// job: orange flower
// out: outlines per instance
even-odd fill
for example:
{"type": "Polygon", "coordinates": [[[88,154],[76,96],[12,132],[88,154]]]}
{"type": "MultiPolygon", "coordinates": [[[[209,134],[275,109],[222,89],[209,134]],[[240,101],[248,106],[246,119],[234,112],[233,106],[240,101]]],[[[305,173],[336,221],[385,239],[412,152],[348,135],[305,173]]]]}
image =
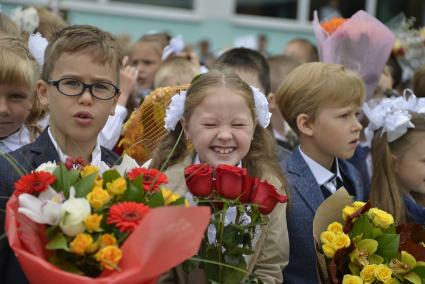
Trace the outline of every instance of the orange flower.
{"type": "Polygon", "coordinates": [[[109,246],[116,245],[117,241],[115,237],[113,235],[109,234],[103,234],[99,239],[100,246],[103,248],[104,247],[109,246]]]}
{"type": "Polygon", "coordinates": [[[95,255],[96,260],[100,263],[103,268],[110,270],[114,270],[117,266],[118,263],[122,257],[122,252],[118,247],[114,246],[107,246],[103,248],[95,255]]]}
{"type": "Polygon", "coordinates": [[[322,27],[329,35],[335,32],[343,23],[347,21],[348,20],[344,18],[340,18],[334,17],[327,21],[322,23],[321,25],[322,27]]]}
{"type": "Polygon", "coordinates": [[[92,239],[91,235],[84,233],[79,233],[70,244],[70,251],[76,254],[83,255],[84,255],[85,252],[89,250],[89,249],[93,243],[93,239],[92,239]]]}

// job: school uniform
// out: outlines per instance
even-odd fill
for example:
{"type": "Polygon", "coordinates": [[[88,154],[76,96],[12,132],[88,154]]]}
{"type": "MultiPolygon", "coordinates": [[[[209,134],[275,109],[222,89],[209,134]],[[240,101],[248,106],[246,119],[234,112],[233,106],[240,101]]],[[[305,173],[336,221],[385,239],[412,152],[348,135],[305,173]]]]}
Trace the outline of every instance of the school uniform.
{"type": "MultiPolygon", "coordinates": [[[[281,271],[288,263],[289,249],[288,237],[286,227],[286,204],[278,203],[272,213],[263,217],[268,224],[261,227],[261,232],[255,245],[255,252],[248,260],[248,272],[250,273],[254,271],[259,278],[266,284],[279,284],[283,281],[281,271]]],[[[184,173],[184,169],[193,163],[197,163],[196,155],[192,153],[185,157],[183,161],[168,168],[165,173],[168,177],[168,185],[165,186],[171,188],[178,194],[184,197],[188,191],[185,180],[184,173]]],[[[186,283],[187,279],[187,275],[183,271],[183,269],[179,266],[171,273],[162,279],[159,283],[186,283]]],[[[277,178],[271,175],[267,175],[260,178],[274,185],[279,191],[281,184],[277,178]]]]}
{"type": "MultiPolygon", "coordinates": [[[[66,156],[61,150],[47,127],[43,132],[35,141],[15,151],[8,154],[25,173],[28,173],[42,164],[50,161],[53,162],[65,161],[66,156]]],[[[16,284],[23,284],[28,282],[15,256],[8,243],[7,238],[0,239],[0,283],[5,284],[11,283],[16,284]]],[[[16,168],[1,153],[0,158],[0,195],[6,197],[11,196],[14,190],[14,183],[21,177],[16,168]]],[[[92,154],[92,164],[99,165],[102,161],[109,166],[113,165],[118,161],[118,156],[110,150],[102,147],[97,144],[92,154]]],[[[0,235],[4,234],[5,212],[0,211],[0,235]]],[[[0,199],[0,209],[5,210],[7,199],[0,199]]]]}
{"type": "Polygon", "coordinates": [[[290,251],[289,264],[283,271],[284,283],[293,283],[314,284],[319,283],[317,278],[316,261],[312,228],[313,219],[317,209],[324,200],[327,197],[337,190],[342,183],[349,193],[354,196],[356,200],[363,200],[364,189],[359,172],[349,163],[339,159],[335,159],[334,164],[335,172],[331,172],[310,158],[298,147],[291,155],[284,164],[281,165],[285,172],[289,184],[288,193],[290,199],[290,203],[287,208],[287,223],[290,246],[290,251]]]}

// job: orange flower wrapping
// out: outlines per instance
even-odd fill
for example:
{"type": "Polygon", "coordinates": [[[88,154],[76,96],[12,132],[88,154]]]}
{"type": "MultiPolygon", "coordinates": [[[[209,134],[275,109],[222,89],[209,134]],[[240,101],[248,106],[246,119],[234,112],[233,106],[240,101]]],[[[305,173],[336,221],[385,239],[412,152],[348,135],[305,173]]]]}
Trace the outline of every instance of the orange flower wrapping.
{"type": "Polygon", "coordinates": [[[164,126],[164,120],[166,108],[167,108],[172,96],[182,90],[186,90],[190,85],[182,85],[173,87],[157,88],[149,95],[145,99],[138,109],[133,112],[129,119],[125,124],[123,128],[123,137],[118,146],[124,147],[124,152],[141,163],[142,163],[151,158],[153,150],[155,149],[161,139],[166,133],[164,126]]]}
{"type": "Polygon", "coordinates": [[[321,25],[322,27],[329,35],[336,31],[341,25],[347,21],[348,20],[344,18],[340,18],[334,17],[327,21],[322,23],[321,25]]]}

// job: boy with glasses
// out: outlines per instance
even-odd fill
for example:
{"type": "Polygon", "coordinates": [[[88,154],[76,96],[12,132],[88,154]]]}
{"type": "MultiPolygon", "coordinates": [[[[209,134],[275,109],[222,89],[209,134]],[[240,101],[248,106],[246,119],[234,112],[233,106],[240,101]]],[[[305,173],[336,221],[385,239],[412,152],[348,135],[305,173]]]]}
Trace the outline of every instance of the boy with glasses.
{"type": "MultiPolygon", "coordinates": [[[[106,123],[108,116],[113,114],[119,93],[119,72],[122,61],[117,43],[110,34],[91,26],[70,26],[54,34],[45,53],[45,61],[42,73],[42,80],[37,81],[37,92],[42,102],[49,104],[50,120],[49,127],[32,143],[25,146],[9,154],[25,172],[30,172],[42,164],[49,161],[64,162],[69,157],[80,157],[94,165],[99,166],[102,161],[111,166],[117,161],[118,157],[112,152],[100,146],[97,142],[97,136],[106,123]]],[[[0,241],[0,283],[28,283],[18,263],[5,238],[0,241]]],[[[0,236],[4,233],[4,225],[6,197],[12,195],[14,188],[14,183],[19,179],[20,175],[10,163],[8,158],[0,157],[0,195],[4,198],[0,198],[0,236]]]]}

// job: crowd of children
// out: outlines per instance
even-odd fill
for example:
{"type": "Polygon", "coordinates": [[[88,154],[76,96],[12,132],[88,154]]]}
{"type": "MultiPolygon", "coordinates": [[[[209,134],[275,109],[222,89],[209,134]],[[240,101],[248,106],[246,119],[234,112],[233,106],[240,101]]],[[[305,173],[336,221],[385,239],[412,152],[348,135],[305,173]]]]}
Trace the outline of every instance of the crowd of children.
{"type": "MultiPolygon", "coordinates": [[[[261,226],[259,238],[255,245],[255,252],[249,259],[248,268],[264,283],[318,283],[312,228],[313,218],[317,209],[324,200],[343,187],[357,200],[370,200],[372,204],[392,214],[398,224],[412,221],[425,225],[425,101],[422,97],[425,92],[425,68],[418,70],[413,79],[413,91],[400,92],[395,64],[391,59],[382,72],[373,96],[367,98],[365,83],[359,74],[341,65],[320,62],[316,47],[306,39],[293,39],[281,55],[266,58],[262,52],[246,48],[233,48],[223,53],[207,66],[204,59],[185,46],[181,38],[164,33],[148,33],[126,49],[112,34],[90,25],[70,25],[45,8],[37,8],[39,26],[27,31],[0,11],[0,234],[4,233],[6,202],[22,172],[28,172],[49,161],[63,162],[69,157],[81,157],[95,165],[116,163],[119,157],[112,149],[117,149],[123,124],[135,108],[143,104],[156,88],[190,84],[187,90],[174,94],[180,102],[177,110],[162,105],[156,112],[165,122],[165,134],[145,166],[163,169],[168,177],[168,186],[183,196],[187,191],[183,169],[192,164],[207,163],[214,167],[220,164],[244,166],[251,175],[267,181],[289,197],[289,204],[279,204],[267,218],[267,224],[261,226]],[[41,65],[27,43],[30,34],[38,32],[49,41],[41,65]]],[[[5,237],[0,242],[0,283],[29,283],[5,237]]],[[[178,267],[160,279],[160,283],[185,283],[184,271],[178,267]]]]}

